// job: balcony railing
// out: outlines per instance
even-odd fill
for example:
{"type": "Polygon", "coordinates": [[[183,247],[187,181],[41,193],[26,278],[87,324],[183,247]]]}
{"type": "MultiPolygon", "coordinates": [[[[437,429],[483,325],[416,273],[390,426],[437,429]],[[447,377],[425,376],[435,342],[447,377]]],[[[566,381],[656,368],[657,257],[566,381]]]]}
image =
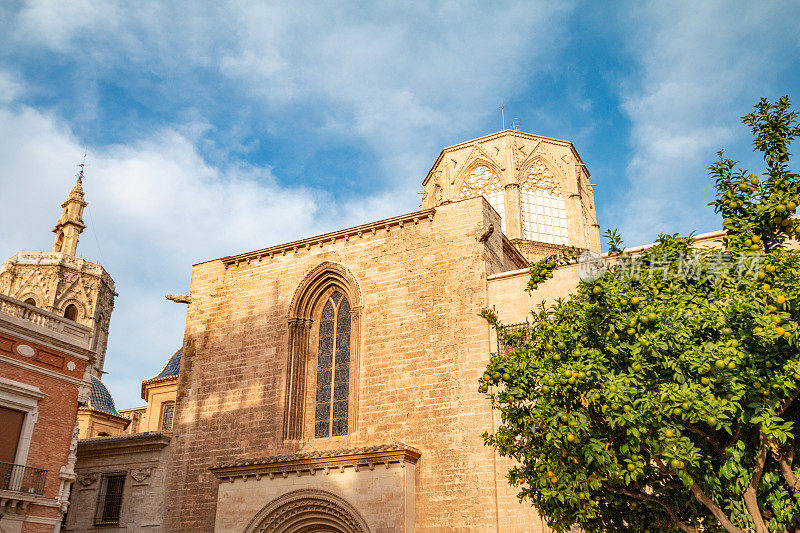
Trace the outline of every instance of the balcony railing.
{"type": "Polygon", "coordinates": [[[0,490],[5,490],[29,494],[43,495],[44,491],[47,473],[46,469],[35,468],[4,462],[0,462],[0,490]]]}
{"type": "Polygon", "coordinates": [[[72,341],[89,346],[91,345],[91,329],[88,327],[50,312],[25,303],[10,297],[0,294],[0,313],[4,313],[66,336],[72,341]]]}

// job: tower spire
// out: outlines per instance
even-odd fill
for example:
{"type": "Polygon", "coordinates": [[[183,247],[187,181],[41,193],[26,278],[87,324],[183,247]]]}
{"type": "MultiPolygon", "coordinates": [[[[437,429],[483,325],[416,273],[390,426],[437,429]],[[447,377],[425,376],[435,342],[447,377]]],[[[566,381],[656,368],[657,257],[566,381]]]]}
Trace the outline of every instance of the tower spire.
{"type": "Polygon", "coordinates": [[[53,231],[56,235],[53,247],[53,252],[60,252],[74,256],[76,252],[79,236],[82,231],[86,227],[82,220],[82,213],[87,204],[84,200],[84,193],[82,187],[82,180],[84,176],[85,158],[85,153],[82,163],[77,166],[81,169],[78,174],[76,183],[65,201],[61,204],[62,210],[62,214],[53,231]]]}

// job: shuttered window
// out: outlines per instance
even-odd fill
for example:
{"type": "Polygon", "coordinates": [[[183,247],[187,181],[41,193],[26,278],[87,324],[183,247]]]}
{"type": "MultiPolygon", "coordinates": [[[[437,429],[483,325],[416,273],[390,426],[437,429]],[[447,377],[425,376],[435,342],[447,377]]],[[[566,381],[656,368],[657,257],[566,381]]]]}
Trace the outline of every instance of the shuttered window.
{"type": "Polygon", "coordinates": [[[0,432],[0,462],[11,463],[15,462],[16,455],[22,428],[26,413],[16,410],[0,407],[0,428],[3,428],[0,432]]]}

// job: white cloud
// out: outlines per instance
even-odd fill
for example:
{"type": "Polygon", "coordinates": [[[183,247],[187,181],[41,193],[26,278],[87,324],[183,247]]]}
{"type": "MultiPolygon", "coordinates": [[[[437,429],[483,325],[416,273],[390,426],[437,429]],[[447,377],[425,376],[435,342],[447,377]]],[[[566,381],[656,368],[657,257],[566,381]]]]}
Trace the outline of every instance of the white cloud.
{"type": "Polygon", "coordinates": [[[5,70],[0,70],[0,104],[7,104],[17,99],[22,93],[24,89],[24,85],[17,75],[5,70]]]}
{"type": "Polygon", "coordinates": [[[706,205],[713,197],[712,184],[706,169],[723,146],[730,157],[749,159],[749,131],[738,121],[761,96],[777,97],[788,89],[780,83],[780,64],[768,58],[796,55],[798,50],[797,7],[780,3],[764,4],[712,2],[690,4],[669,2],[634,9],[628,21],[636,30],[627,46],[640,67],[622,88],[623,110],[631,120],[631,145],[633,152],[627,171],[630,188],[618,204],[605,208],[602,218],[619,220],[627,244],[633,245],[652,241],[658,233],[719,230],[719,221],[706,205]]]}
{"type": "Polygon", "coordinates": [[[383,161],[384,178],[393,182],[408,178],[405,172],[423,170],[430,156],[425,150],[459,140],[460,132],[474,130],[486,116],[497,114],[501,93],[510,96],[521,93],[530,74],[558,61],[557,54],[566,37],[561,29],[573,7],[572,3],[533,2],[517,3],[437,3],[417,2],[360,4],[235,2],[198,4],[106,2],[100,10],[92,2],[75,0],[54,6],[49,1],[28,2],[14,20],[16,44],[44,46],[80,59],[83,68],[92,73],[126,68],[158,73],[173,84],[180,84],[188,100],[204,92],[209,79],[200,79],[198,69],[215,73],[252,98],[253,111],[263,118],[263,128],[274,133],[276,123],[297,122],[324,135],[360,142],[378,154],[420,154],[409,168],[396,169],[388,159],[383,161]]]}
{"type": "MultiPolygon", "coordinates": [[[[268,169],[239,166],[223,169],[209,165],[198,154],[194,145],[174,131],[164,131],[132,145],[90,150],[84,187],[89,205],[84,216],[89,228],[82,234],[79,253],[102,263],[115,279],[120,296],[112,319],[112,331],[106,368],[111,374],[106,378],[122,407],[135,403],[138,387],[122,387],[120,380],[136,375],[135,382],[155,373],[174,348],[182,344],[184,308],[163,299],[164,293],[187,291],[192,262],[257,248],[319,231],[316,193],[303,189],[276,186],[268,169]]],[[[50,230],[60,214],[60,205],[74,182],[75,167],[84,149],[65,125],[53,116],[25,107],[15,111],[0,107],[0,169],[3,197],[16,199],[0,210],[0,227],[14,230],[0,232],[0,256],[6,258],[21,249],[49,249],[52,243],[50,230]]]]}
{"type": "MultiPolygon", "coordinates": [[[[143,107],[163,105],[160,96],[180,110],[181,122],[153,127],[144,119],[124,145],[89,147],[86,187],[88,226],[78,252],[103,264],[116,279],[120,296],[113,316],[106,379],[121,408],[137,403],[138,382],[154,374],[182,339],[184,308],[163,299],[163,293],[187,290],[190,263],[415,210],[421,181],[440,148],[477,132],[485,117],[497,115],[501,98],[522,94],[532,73],[559,63],[558,53],[570,33],[563,29],[574,4],[541,1],[518,3],[366,3],[361,5],[245,2],[220,3],[47,1],[33,0],[7,16],[3,46],[33,55],[44,49],[78,67],[82,75],[69,102],[82,111],[76,117],[90,126],[101,120],[102,83],[150,76],[143,107]],[[322,137],[360,148],[378,163],[368,193],[332,204],[325,192],[278,184],[272,169],[239,163],[233,153],[244,153],[255,135],[252,124],[240,126],[237,121],[251,121],[259,131],[277,137],[288,123],[309,135],[309,154],[323,145],[322,137]],[[207,108],[217,100],[234,100],[241,108],[223,124],[207,108]],[[208,147],[207,133],[220,128],[232,134],[208,147]]],[[[0,215],[0,228],[15,228],[0,234],[0,258],[22,249],[50,249],[51,229],[84,145],[63,121],[74,109],[0,108],[0,172],[3,195],[20,200],[0,215]]],[[[52,97],[53,86],[38,87],[52,97]]]]}

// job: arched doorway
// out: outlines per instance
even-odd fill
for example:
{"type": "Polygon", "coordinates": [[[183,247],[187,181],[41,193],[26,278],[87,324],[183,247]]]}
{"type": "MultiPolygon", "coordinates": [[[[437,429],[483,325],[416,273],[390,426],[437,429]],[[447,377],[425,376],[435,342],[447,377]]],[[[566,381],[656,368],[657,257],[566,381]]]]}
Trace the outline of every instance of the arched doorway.
{"type": "Polygon", "coordinates": [[[369,528],[354,507],[338,496],[325,491],[305,489],[292,492],[279,497],[268,504],[257,514],[246,528],[244,533],[370,533],[369,528]]]}

